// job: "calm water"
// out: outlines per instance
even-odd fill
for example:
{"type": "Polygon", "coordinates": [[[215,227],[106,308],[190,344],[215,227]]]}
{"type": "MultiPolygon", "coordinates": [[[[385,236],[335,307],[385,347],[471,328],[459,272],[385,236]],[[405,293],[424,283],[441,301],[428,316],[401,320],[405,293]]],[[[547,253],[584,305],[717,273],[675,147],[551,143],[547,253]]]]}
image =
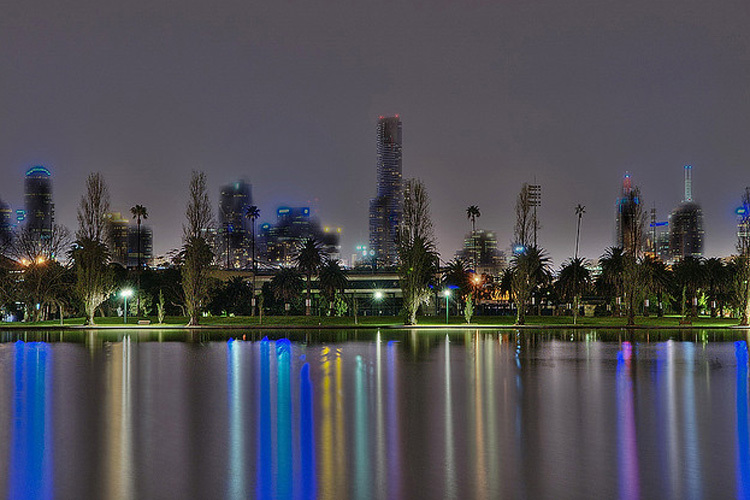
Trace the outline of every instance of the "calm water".
{"type": "Polygon", "coordinates": [[[287,339],[280,332],[266,334],[206,332],[198,334],[151,332],[0,333],[0,490],[9,498],[113,499],[382,498],[595,498],[750,498],[750,429],[748,425],[748,351],[744,333],[725,331],[649,334],[578,332],[527,333],[462,330],[434,331],[334,331],[294,334],[287,339]]]}

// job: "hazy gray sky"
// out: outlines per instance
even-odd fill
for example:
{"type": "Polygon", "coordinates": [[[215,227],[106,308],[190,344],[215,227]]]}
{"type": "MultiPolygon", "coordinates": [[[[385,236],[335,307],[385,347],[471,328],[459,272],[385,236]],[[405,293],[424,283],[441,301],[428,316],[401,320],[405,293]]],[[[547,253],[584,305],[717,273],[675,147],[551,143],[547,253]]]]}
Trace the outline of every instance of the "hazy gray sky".
{"type": "Polygon", "coordinates": [[[704,206],[707,255],[730,254],[736,238],[733,211],[750,177],[750,4],[745,0],[605,1],[270,1],[34,0],[4,5],[0,23],[0,197],[17,206],[22,202],[23,174],[30,165],[43,164],[53,169],[58,220],[74,229],[75,211],[87,173],[101,170],[110,185],[114,208],[126,211],[136,203],[148,206],[158,254],[179,245],[190,170],[206,170],[215,203],[220,185],[242,177],[253,183],[254,199],[270,222],[277,204],[311,205],[323,222],[344,227],[342,255],[348,256],[356,242],[366,242],[368,201],[375,194],[375,126],[378,115],[400,113],[404,124],[404,176],[422,178],[430,191],[440,251],[450,259],[469,227],[464,208],[475,203],[482,211],[477,227],[497,230],[503,248],[511,242],[515,196],[522,182],[536,179],[543,187],[541,246],[548,248],[557,266],[573,252],[575,229],[574,205],[585,204],[581,253],[592,259],[612,244],[615,200],[624,171],[630,171],[648,207],[655,204],[662,218],[682,199],[682,165],[694,164],[694,197],[704,206]]]}

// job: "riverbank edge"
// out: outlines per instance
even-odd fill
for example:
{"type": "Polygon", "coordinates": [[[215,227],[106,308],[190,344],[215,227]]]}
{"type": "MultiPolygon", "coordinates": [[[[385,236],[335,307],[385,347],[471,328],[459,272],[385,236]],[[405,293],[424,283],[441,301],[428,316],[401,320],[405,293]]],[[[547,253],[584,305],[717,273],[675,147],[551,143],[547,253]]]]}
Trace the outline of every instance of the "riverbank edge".
{"type": "Polygon", "coordinates": [[[69,330],[73,331],[84,330],[141,330],[145,331],[156,330],[315,330],[437,330],[464,329],[487,330],[624,330],[673,330],[677,331],[692,330],[729,330],[750,331],[750,326],[730,325],[592,325],[580,325],[548,324],[544,325],[468,324],[439,324],[408,325],[403,324],[381,325],[359,324],[343,325],[264,325],[260,324],[200,325],[191,326],[174,324],[124,325],[0,325],[0,331],[9,330],[69,330]]]}

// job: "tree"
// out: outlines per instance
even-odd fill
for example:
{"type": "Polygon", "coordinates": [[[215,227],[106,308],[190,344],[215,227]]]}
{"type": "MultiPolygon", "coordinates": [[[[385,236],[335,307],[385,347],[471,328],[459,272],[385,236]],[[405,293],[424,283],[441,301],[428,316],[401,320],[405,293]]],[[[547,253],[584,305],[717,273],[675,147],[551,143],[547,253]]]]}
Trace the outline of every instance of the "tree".
{"type": "Polygon", "coordinates": [[[301,276],[298,270],[293,268],[284,268],[277,272],[270,282],[270,287],[275,299],[284,303],[284,308],[285,314],[288,312],[289,304],[300,295],[304,287],[301,276]]]}
{"type": "Polygon", "coordinates": [[[464,297],[470,294],[472,286],[471,285],[470,274],[464,261],[459,258],[455,258],[448,262],[443,274],[443,284],[447,287],[457,290],[460,297],[464,297]]]}
{"type": "Polygon", "coordinates": [[[707,295],[711,302],[710,307],[710,313],[711,317],[717,317],[717,306],[723,309],[721,305],[723,301],[723,289],[729,286],[729,281],[727,275],[727,268],[720,258],[708,258],[703,262],[705,282],[704,283],[707,295]]]}
{"type": "Polygon", "coordinates": [[[327,259],[321,268],[319,274],[319,288],[322,295],[328,303],[329,312],[333,310],[337,297],[344,294],[348,282],[347,273],[342,269],[338,260],[334,259],[327,259]]]}
{"type": "Polygon", "coordinates": [[[549,269],[550,259],[542,249],[532,246],[527,248],[522,252],[514,254],[510,269],[510,292],[517,308],[517,317],[516,324],[521,325],[525,324],[525,317],[527,304],[532,294],[537,287],[551,280],[551,274],[549,269]]]}
{"type": "MultiPolygon", "coordinates": [[[[255,296],[255,280],[257,273],[256,253],[255,230],[255,222],[260,216],[260,209],[254,205],[248,206],[245,211],[245,217],[251,220],[251,245],[252,267],[253,275],[252,279],[253,301],[255,296]]],[[[251,315],[255,315],[255,308],[252,307],[251,315]]]]}
{"type": "Polygon", "coordinates": [[[686,256],[673,265],[672,269],[675,283],[682,297],[681,304],[681,314],[686,317],[686,303],[690,303],[690,316],[694,318],[697,317],[697,297],[699,288],[703,285],[704,279],[704,269],[701,258],[686,256]]]}
{"type": "Polygon", "coordinates": [[[206,231],[212,227],[213,219],[212,211],[208,194],[206,177],[204,172],[197,171],[193,171],[189,187],[189,199],[186,211],[186,216],[187,222],[183,227],[183,239],[202,237],[206,237],[206,231]]]}
{"type": "Polygon", "coordinates": [[[658,298],[660,304],[657,315],[663,316],[663,304],[669,302],[669,291],[671,284],[671,273],[662,260],[649,256],[645,256],[641,262],[641,281],[645,294],[654,295],[658,298]]]}
{"type": "Polygon", "coordinates": [[[86,318],[85,325],[94,325],[94,316],[97,308],[106,300],[113,290],[113,278],[111,270],[108,266],[109,253],[105,244],[101,241],[88,238],[76,240],[70,255],[74,263],[76,278],[75,291],[83,305],[86,318]]]}
{"type": "Polygon", "coordinates": [[[583,259],[577,258],[573,258],[562,266],[557,282],[560,293],[564,300],[573,302],[573,314],[574,324],[576,324],[578,315],[580,296],[587,290],[590,285],[590,272],[585,266],[583,259]]]}
{"type": "Polygon", "coordinates": [[[54,260],[48,260],[41,257],[30,262],[23,267],[22,279],[19,281],[16,289],[25,305],[28,316],[32,321],[41,321],[46,319],[48,306],[60,304],[67,301],[67,293],[70,287],[69,272],[67,268],[54,260]]]}
{"type": "MultiPolygon", "coordinates": [[[[621,298],[623,294],[623,289],[624,285],[623,281],[625,264],[624,263],[625,258],[622,247],[609,247],[600,258],[601,273],[597,281],[597,287],[602,295],[611,300],[616,297],[621,298]]],[[[620,314],[619,305],[616,314],[620,314]]]]}
{"type": "Polygon", "coordinates": [[[76,239],[80,241],[93,241],[108,244],[107,225],[107,215],[110,211],[110,201],[109,190],[102,174],[98,172],[89,174],[86,180],[86,192],[82,197],[77,211],[78,229],[76,233],[76,239]]]}
{"type": "Polygon", "coordinates": [[[131,213],[137,224],[137,264],[139,272],[142,268],[141,255],[142,255],[141,246],[141,226],[142,220],[148,219],[148,212],[146,207],[138,204],[130,208],[131,213]]]}
{"type": "Polygon", "coordinates": [[[297,268],[306,275],[306,315],[310,317],[311,311],[311,281],[313,276],[317,274],[323,262],[323,252],[318,242],[313,238],[306,238],[302,244],[295,259],[297,268]]]}
{"type": "Polygon", "coordinates": [[[41,258],[45,260],[55,260],[65,251],[69,249],[71,241],[70,231],[65,227],[54,223],[48,237],[40,239],[38,234],[27,226],[23,226],[14,231],[11,244],[7,251],[8,255],[16,260],[21,264],[33,262],[41,258]]]}
{"type": "Polygon", "coordinates": [[[438,255],[436,251],[431,219],[429,198],[423,183],[416,179],[411,179],[405,182],[402,222],[398,229],[397,246],[400,264],[399,273],[407,324],[412,325],[417,323],[417,314],[420,306],[428,301],[430,296],[430,286],[433,282],[438,269],[438,255]]]}
{"type": "Polygon", "coordinates": [[[187,224],[183,226],[183,241],[181,274],[185,303],[189,319],[188,325],[193,326],[199,324],[199,314],[208,297],[209,287],[209,270],[214,257],[212,250],[207,240],[207,234],[212,222],[212,213],[206,185],[206,178],[203,172],[193,171],[189,189],[189,199],[186,211],[187,224]]]}
{"type": "Polygon", "coordinates": [[[467,218],[471,220],[472,226],[472,231],[471,235],[472,239],[472,247],[473,269],[476,274],[477,267],[477,251],[476,230],[475,223],[477,218],[481,216],[479,208],[475,205],[470,205],[466,210],[467,218]]]}

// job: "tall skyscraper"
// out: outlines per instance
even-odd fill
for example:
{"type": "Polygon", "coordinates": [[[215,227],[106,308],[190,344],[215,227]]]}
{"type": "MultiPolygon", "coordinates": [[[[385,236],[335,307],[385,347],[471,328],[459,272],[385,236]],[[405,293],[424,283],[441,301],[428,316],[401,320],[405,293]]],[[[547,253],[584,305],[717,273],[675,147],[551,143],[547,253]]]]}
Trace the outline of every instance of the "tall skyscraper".
{"type": "Polygon", "coordinates": [[[640,251],[644,236],[643,231],[643,227],[644,223],[639,188],[632,186],[632,182],[630,174],[626,173],[623,179],[621,194],[616,203],[616,226],[615,245],[622,248],[627,253],[633,255],[640,251]]]}
{"type": "Polygon", "coordinates": [[[219,243],[221,250],[221,264],[228,268],[244,268],[249,262],[248,243],[250,236],[250,220],[245,217],[245,209],[252,205],[252,185],[242,180],[221,187],[219,206],[219,243]]]}
{"type": "Polygon", "coordinates": [[[54,223],[54,204],[52,198],[52,189],[51,174],[49,170],[42,166],[35,166],[27,171],[25,181],[25,193],[24,197],[25,205],[25,221],[27,229],[32,233],[33,237],[39,240],[49,239],[51,237],[54,223]]]}
{"type": "Polygon", "coordinates": [[[396,245],[397,229],[401,220],[403,200],[402,195],[402,122],[397,114],[393,117],[386,117],[380,116],[377,125],[377,190],[376,197],[370,201],[369,221],[370,245],[376,265],[388,267],[398,265],[398,254],[396,245]]]}
{"type": "Polygon", "coordinates": [[[702,209],[692,198],[692,166],[687,164],[684,168],[685,180],[685,192],[683,202],[673,210],[669,218],[669,242],[671,261],[677,261],[687,256],[698,257],[703,257],[703,226],[702,209]]]}
{"type": "Polygon", "coordinates": [[[0,200],[0,253],[4,252],[8,244],[10,244],[12,237],[12,217],[13,213],[10,205],[0,200]]]}

